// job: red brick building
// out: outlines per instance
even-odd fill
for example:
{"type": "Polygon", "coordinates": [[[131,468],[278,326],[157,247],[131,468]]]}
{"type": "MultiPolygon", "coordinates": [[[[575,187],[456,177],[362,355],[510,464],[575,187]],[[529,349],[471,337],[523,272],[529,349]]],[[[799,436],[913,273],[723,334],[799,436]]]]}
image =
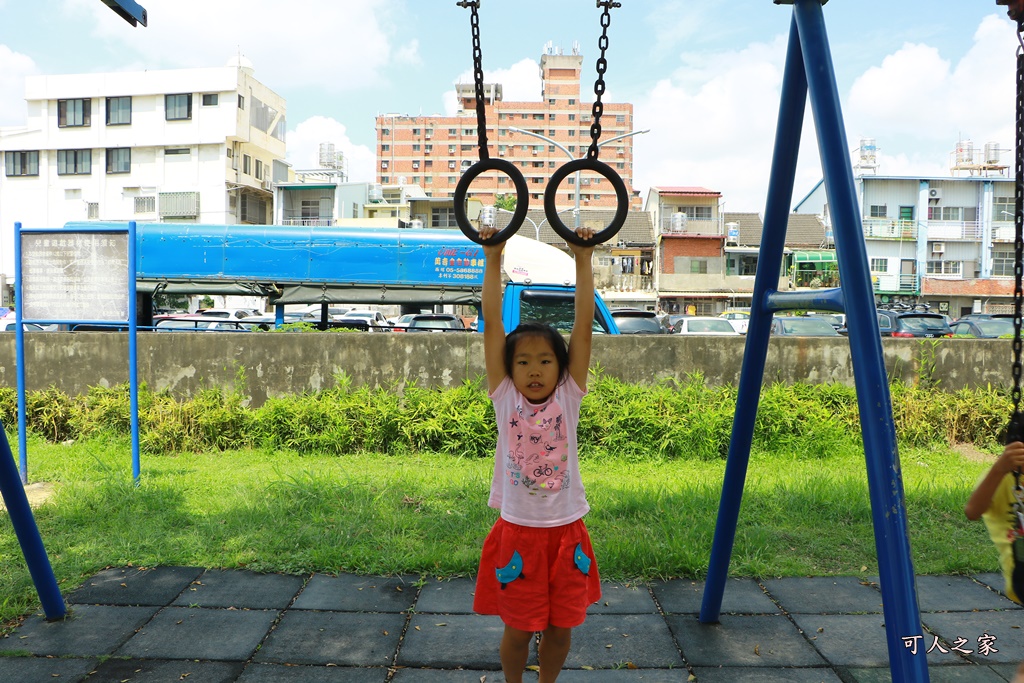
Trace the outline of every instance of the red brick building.
{"type": "MultiPolygon", "coordinates": [[[[582,54],[563,55],[551,49],[539,59],[542,82],[541,100],[533,102],[503,102],[501,84],[485,84],[488,155],[510,161],[522,171],[529,189],[531,207],[541,208],[549,177],[570,158],[584,157],[591,142],[592,103],[581,101],[582,54]],[[553,139],[570,154],[540,138],[514,131],[514,127],[553,139]]],[[[376,181],[384,185],[404,183],[422,186],[430,197],[451,197],[463,172],[479,159],[475,91],[474,84],[458,85],[460,112],[455,116],[409,116],[389,114],[376,117],[377,151],[376,181]]],[[[599,157],[622,177],[636,209],[640,206],[632,189],[633,167],[632,137],[602,145],[599,157]]],[[[592,208],[615,207],[617,198],[610,182],[593,174],[583,174],[579,189],[580,206],[592,208]]],[[[633,105],[604,102],[601,141],[633,131],[633,105]]],[[[496,194],[515,194],[514,186],[506,176],[492,172],[480,175],[473,183],[467,196],[492,205],[496,194]]],[[[575,204],[575,178],[569,177],[559,187],[557,207],[568,208],[575,204]]],[[[433,227],[449,227],[445,221],[454,217],[439,211],[432,220],[433,227]]]]}

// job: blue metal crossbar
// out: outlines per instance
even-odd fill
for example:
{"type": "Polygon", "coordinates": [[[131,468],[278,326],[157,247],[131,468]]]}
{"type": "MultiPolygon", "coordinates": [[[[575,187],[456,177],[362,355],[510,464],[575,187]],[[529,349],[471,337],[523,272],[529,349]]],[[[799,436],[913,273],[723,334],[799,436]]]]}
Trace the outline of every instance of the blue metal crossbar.
{"type": "Polygon", "coordinates": [[[923,636],[908,536],[903,486],[890,398],[851,164],[823,15],[821,0],[793,0],[793,12],[763,231],[728,458],[699,621],[712,624],[719,619],[746,474],[774,311],[798,308],[846,311],[849,322],[849,341],[862,428],[890,666],[893,683],[929,682],[926,656],[913,654],[905,645],[905,638],[923,636]],[[841,288],[806,294],[777,292],[803,119],[809,92],[834,229],[837,257],[842,278],[841,288]]]}
{"type": "Polygon", "coordinates": [[[148,17],[147,12],[143,7],[133,0],[100,0],[109,7],[116,13],[127,21],[134,27],[141,23],[144,27],[148,25],[148,17]]]}

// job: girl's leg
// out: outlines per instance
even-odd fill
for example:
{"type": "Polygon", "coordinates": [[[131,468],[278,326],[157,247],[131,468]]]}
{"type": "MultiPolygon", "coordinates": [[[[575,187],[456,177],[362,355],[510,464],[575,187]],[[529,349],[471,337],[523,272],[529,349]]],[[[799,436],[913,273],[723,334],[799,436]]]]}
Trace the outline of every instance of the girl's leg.
{"type": "Polygon", "coordinates": [[[549,625],[542,635],[538,649],[539,671],[538,683],[554,683],[562,669],[571,645],[571,628],[556,627],[549,625]]]}
{"type": "Polygon", "coordinates": [[[534,634],[533,633],[512,628],[506,625],[499,651],[502,667],[506,683],[522,683],[523,675],[529,655],[529,646],[534,634]]]}

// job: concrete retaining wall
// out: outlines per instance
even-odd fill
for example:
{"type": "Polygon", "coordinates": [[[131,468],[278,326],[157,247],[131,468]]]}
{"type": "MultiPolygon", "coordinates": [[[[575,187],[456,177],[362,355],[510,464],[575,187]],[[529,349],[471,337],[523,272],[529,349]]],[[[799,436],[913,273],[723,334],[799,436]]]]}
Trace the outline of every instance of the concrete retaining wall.
{"type": "MultiPolygon", "coordinates": [[[[262,404],[269,397],[317,391],[333,386],[340,372],[349,375],[354,386],[393,387],[412,381],[423,387],[449,387],[484,376],[482,336],[473,334],[264,333],[190,332],[161,334],[147,333],[138,336],[139,379],[154,390],[185,398],[205,387],[234,388],[237,381],[253,406],[262,404]]],[[[709,385],[738,384],[745,339],[671,336],[595,337],[592,363],[607,374],[631,383],[652,383],[667,378],[682,380],[699,372],[709,385]]],[[[31,391],[55,387],[73,396],[86,392],[90,386],[111,386],[128,382],[128,346],[125,334],[98,332],[58,332],[26,334],[26,387],[31,391]]],[[[883,348],[888,376],[912,385],[932,378],[945,390],[1011,383],[1011,340],[946,339],[942,340],[884,339],[883,348]]],[[[772,338],[765,371],[765,382],[833,382],[854,385],[848,339],[772,338]]],[[[17,387],[14,334],[3,334],[0,340],[0,386],[17,387]]]]}

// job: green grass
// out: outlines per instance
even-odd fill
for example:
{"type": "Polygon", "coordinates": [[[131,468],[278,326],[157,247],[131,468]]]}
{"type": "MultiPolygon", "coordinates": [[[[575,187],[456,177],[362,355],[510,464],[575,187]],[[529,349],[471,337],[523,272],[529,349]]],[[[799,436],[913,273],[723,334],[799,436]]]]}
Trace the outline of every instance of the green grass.
{"type": "MultiPolygon", "coordinates": [[[[62,591],[70,592],[89,576],[107,566],[185,565],[297,573],[319,572],[396,573],[449,576],[475,573],[480,545],[497,512],[485,506],[494,460],[436,453],[314,455],[276,450],[242,450],[143,456],[141,486],[132,484],[129,443],[123,437],[98,437],[63,446],[34,437],[29,442],[29,479],[54,483],[55,495],[36,511],[36,519],[62,591]]],[[[735,576],[875,575],[877,567],[863,453],[847,444],[823,455],[804,448],[781,453],[755,453],[751,459],[730,569],[735,576]]],[[[698,458],[614,457],[599,452],[583,459],[583,475],[592,509],[587,519],[604,579],[627,580],[705,576],[726,463],[698,458]]],[[[972,462],[948,450],[906,448],[901,456],[915,571],[923,575],[999,570],[983,525],[966,521],[961,508],[987,464],[972,462]]],[[[7,516],[0,525],[0,625],[38,608],[38,599],[7,516]]]]}

